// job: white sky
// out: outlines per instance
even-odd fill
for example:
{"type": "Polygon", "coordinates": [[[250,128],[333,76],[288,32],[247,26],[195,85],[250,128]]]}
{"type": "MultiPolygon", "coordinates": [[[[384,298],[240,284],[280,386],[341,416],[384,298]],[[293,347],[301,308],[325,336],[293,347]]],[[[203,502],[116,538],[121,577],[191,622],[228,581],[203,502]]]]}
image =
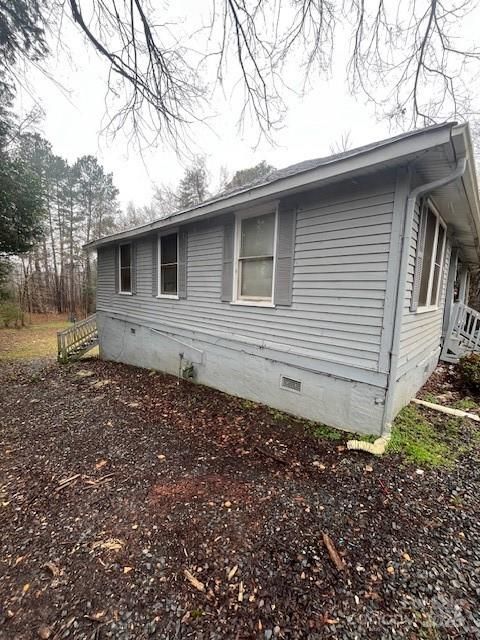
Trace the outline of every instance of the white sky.
{"type": "MultiPolygon", "coordinates": [[[[65,48],[60,47],[43,66],[65,88],[66,93],[40,71],[30,69],[28,75],[30,91],[45,111],[45,117],[39,129],[52,144],[54,152],[71,161],[84,154],[94,154],[108,171],[113,173],[114,182],[120,191],[120,201],[123,207],[129,200],[140,206],[150,203],[153,183],[176,184],[181,177],[188,159],[182,163],[173,152],[159,145],[141,153],[130,145],[127,138],[121,131],[113,141],[101,131],[104,124],[107,65],[85,42],[78,30],[68,25],[64,41],[68,43],[69,57],[65,48]]],[[[256,149],[257,133],[250,126],[240,138],[237,125],[240,106],[217,94],[213,107],[218,116],[209,122],[209,127],[196,123],[191,130],[191,135],[197,146],[191,151],[205,154],[213,185],[217,182],[221,165],[227,166],[230,176],[235,170],[251,166],[264,159],[278,168],[299,161],[332,153],[330,147],[341,139],[343,133],[350,132],[350,146],[356,146],[394,134],[396,130],[390,130],[387,122],[377,122],[373,108],[347,93],[343,62],[339,61],[333,74],[336,78],[328,80],[319,77],[314,88],[302,99],[292,94],[286,96],[288,111],[282,129],[275,135],[276,147],[263,142],[256,149]]],[[[27,111],[32,105],[31,95],[24,89],[20,89],[18,96],[19,111],[27,111]]]]}

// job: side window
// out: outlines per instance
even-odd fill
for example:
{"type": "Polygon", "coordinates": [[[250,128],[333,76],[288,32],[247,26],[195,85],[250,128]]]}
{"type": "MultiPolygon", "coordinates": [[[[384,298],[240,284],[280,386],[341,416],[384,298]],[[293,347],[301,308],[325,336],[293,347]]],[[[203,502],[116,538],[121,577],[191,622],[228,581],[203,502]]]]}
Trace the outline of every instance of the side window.
{"type": "Polygon", "coordinates": [[[237,232],[240,236],[237,240],[238,244],[237,271],[237,286],[236,299],[241,301],[264,302],[273,302],[273,272],[275,253],[275,235],[276,213],[270,213],[265,215],[242,218],[238,220],[237,232]]]}
{"type": "Polygon", "coordinates": [[[132,246],[129,242],[128,244],[121,244],[119,248],[119,263],[118,267],[119,271],[119,293],[132,293],[132,246]]]}
{"type": "Polygon", "coordinates": [[[441,277],[444,260],[446,237],[445,225],[436,211],[429,203],[423,207],[421,224],[424,230],[423,261],[421,269],[420,284],[418,302],[418,309],[424,309],[437,306],[439,301],[441,277]]]}
{"type": "Polygon", "coordinates": [[[160,246],[159,257],[159,275],[160,279],[159,296],[177,296],[178,292],[178,233],[162,236],[159,239],[160,246]]]}

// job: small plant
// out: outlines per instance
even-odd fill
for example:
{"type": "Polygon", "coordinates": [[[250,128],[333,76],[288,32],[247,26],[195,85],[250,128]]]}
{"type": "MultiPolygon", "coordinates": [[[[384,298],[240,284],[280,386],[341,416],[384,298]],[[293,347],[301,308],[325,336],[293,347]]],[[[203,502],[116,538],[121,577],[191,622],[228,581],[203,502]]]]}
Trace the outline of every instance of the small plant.
{"type": "Polygon", "coordinates": [[[473,399],[469,397],[466,397],[459,400],[452,405],[454,408],[466,411],[479,408],[479,406],[473,399]]]}
{"type": "Polygon", "coordinates": [[[5,301],[0,304],[0,321],[5,328],[10,326],[12,324],[17,328],[24,327],[24,316],[23,312],[19,306],[13,302],[5,301]]]}
{"type": "Polygon", "coordinates": [[[411,463],[434,467],[449,467],[454,463],[458,455],[462,453],[457,446],[456,439],[461,424],[455,420],[449,421],[443,429],[430,423],[414,406],[410,405],[401,410],[394,422],[391,439],[388,445],[388,451],[401,454],[411,463]]]}
{"type": "Polygon", "coordinates": [[[476,354],[472,353],[461,358],[458,365],[459,374],[462,380],[467,387],[476,393],[480,393],[480,354],[476,354]]]}
{"type": "Polygon", "coordinates": [[[349,435],[344,432],[320,423],[312,423],[311,421],[310,426],[311,432],[316,438],[334,441],[339,441],[346,440],[346,436],[349,435]]]}

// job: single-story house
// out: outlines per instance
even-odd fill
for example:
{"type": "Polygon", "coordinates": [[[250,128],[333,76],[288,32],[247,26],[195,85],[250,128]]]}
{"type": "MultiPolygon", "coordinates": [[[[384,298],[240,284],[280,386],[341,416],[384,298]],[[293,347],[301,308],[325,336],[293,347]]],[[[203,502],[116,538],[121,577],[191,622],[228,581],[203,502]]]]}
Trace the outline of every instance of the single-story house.
{"type": "Polygon", "coordinates": [[[260,181],[156,221],[88,244],[98,252],[97,321],[101,357],[192,378],[197,382],[310,419],[354,431],[380,435],[431,374],[462,308],[458,337],[448,344],[451,359],[468,323],[468,276],[479,264],[480,210],[471,139],[468,124],[447,123],[408,133],[332,156],[303,162],[272,173],[260,181]]]}

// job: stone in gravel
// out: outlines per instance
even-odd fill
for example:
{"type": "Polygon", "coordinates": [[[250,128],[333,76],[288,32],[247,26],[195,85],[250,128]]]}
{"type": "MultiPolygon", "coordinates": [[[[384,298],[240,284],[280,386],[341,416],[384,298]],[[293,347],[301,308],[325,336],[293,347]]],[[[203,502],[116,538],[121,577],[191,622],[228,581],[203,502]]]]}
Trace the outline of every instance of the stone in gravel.
{"type": "Polygon", "coordinates": [[[37,632],[38,636],[43,640],[47,640],[51,637],[52,633],[52,629],[48,626],[44,624],[41,624],[37,632]]]}

